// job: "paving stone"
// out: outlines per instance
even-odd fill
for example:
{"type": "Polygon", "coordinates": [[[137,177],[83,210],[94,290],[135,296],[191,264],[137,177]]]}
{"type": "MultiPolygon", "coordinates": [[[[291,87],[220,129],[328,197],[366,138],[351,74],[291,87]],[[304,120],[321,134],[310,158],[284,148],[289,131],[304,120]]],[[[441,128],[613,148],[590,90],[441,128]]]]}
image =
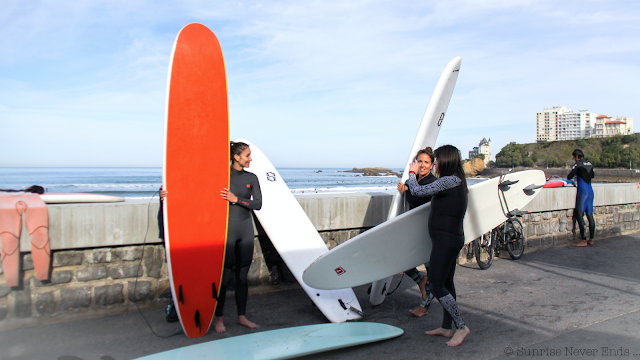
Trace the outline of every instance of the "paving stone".
{"type": "Polygon", "coordinates": [[[530,221],[535,222],[540,222],[542,219],[542,215],[541,217],[540,213],[535,213],[537,214],[532,215],[531,219],[533,219],[530,221]]]}
{"type": "Polygon", "coordinates": [[[111,285],[96,287],[94,289],[94,293],[95,303],[103,306],[116,304],[120,303],[124,303],[124,297],[123,292],[124,284],[115,284],[111,285]]]}
{"type": "Polygon", "coordinates": [[[93,264],[104,263],[110,263],[112,259],[111,249],[93,249],[95,250],[90,250],[85,253],[85,260],[89,263],[93,264]]]}
{"type": "Polygon", "coordinates": [[[553,237],[551,236],[544,236],[540,241],[541,245],[549,245],[553,244],[553,237]]]}
{"type": "Polygon", "coordinates": [[[83,288],[60,289],[60,309],[63,311],[70,309],[79,308],[88,308],[91,303],[91,287],[82,287],[83,288]]]}
{"type": "Polygon", "coordinates": [[[629,212],[628,212],[624,214],[624,221],[627,222],[633,221],[633,213],[629,212]]]}
{"type": "Polygon", "coordinates": [[[0,298],[6,297],[10,292],[11,294],[11,288],[9,287],[5,284],[0,284],[0,298]]]}
{"type": "Polygon", "coordinates": [[[14,306],[13,304],[14,312],[15,316],[20,318],[31,317],[32,313],[31,308],[31,297],[30,288],[25,286],[24,290],[13,291],[14,301],[14,306]]]}
{"type": "Polygon", "coordinates": [[[57,251],[53,253],[53,267],[73,266],[82,264],[83,256],[83,251],[57,251]]]}
{"type": "Polygon", "coordinates": [[[559,232],[560,224],[558,221],[554,221],[549,224],[550,226],[550,233],[555,233],[559,232]]]}
{"type": "Polygon", "coordinates": [[[22,269],[25,270],[33,270],[34,268],[34,266],[31,254],[27,254],[25,255],[24,255],[22,263],[22,269]]]}
{"type": "Polygon", "coordinates": [[[122,265],[114,267],[110,267],[108,270],[108,274],[112,279],[131,278],[136,277],[136,271],[138,271],[138,277],[143,277],[143,267],[136,264],[125,264],[127,265],[122,265]]]}
{"type": "Polygon", "coordinates": [[[35,310],[38,315],[54,314],[55,310],[55,302],[54,295],[51,291],[47,293],[38,294],[35,305],[35,310]]]}
{"type": "Polygon", "coordinates": [[[106,267],[88,267],[90,268],[78,269],[76,273],[76,277],[78,281],[86,281],[97,280],[102,279],[107,277],[107,271],[106,267]]]}
{"type": "Polygon", "coordinates": [[[140,301],[153,298],[153,294],[151,288],[151,281],[138,281],[137,284],[133,281],[128,281],[128,291],[129,295],[128,297],[130,301],[140,301]],[[133,293],[135,289],[135,294],[133,293]]]}
{"type": "Polygon", "coordinates": [[[544,212],[542,215],[543,220],[550,220],[551,218],[551,213],[549,212],[544,212]]]}

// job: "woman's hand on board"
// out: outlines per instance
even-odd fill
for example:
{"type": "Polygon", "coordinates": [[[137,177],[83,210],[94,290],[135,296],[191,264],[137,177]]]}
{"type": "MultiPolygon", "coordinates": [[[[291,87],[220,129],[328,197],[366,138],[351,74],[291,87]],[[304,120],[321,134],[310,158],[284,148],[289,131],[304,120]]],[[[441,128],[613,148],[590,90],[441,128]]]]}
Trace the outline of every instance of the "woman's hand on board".
{"type": "Polygon", "coordinates": [[[221,194],[222,198],[232,203],[236,203],[238,200],[237,196],[236,196],[226,188],[223,188],[222,192],[221,190],[221,194]]]}
{"type": "Polygon", "coordinates": [[[400,181],[397,186],[397,188],[401,195],[402,194],[403,194],[406,188],[405,184],[404,183],[400,181]]]}

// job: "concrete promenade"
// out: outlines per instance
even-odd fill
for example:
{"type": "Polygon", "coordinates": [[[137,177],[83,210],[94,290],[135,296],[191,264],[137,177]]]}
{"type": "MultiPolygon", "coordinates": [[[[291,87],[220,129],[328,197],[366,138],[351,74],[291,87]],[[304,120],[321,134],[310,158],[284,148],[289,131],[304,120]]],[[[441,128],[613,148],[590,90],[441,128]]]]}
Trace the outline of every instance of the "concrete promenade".
{"type": "MultiPolygon", "coordinates": [[[[444,338],[426,336],[423,331],[439,327],[443,308],[435,301],[430,314],[422,318],[414,318],[407,311],[419,304],[419,291],[406,276],[399,289],[380,306],[373,308],[368,303],[367,286],[359,286],[355,291],[366,315],[363,321],[380,322],[400,327],[406,332],[403,336],[387,341],[310,356],[304,359],[463,359],[596,358],[640,359],[640,233],[597,240],[595,246],[586,248],[554,247],[526,253],[521,260],[497,259],[489,270],[479,270],[475,263],[458,266],[456,276],[459,306],[472,334],[457,348],[446,347],[444,338]]],[[[130,359],[184,346],[249,333],[325,322],[324,318],[298,286],[287,285],[276,291],[250,294],[247,317],[261,325],[258,330],[248,330],[227,320],[227,334],[211,332],[200,339],[189,339],[182,335],[162,339],[153,335],[138,312],[2,331],[0,335],[0,359],[111,360],[130,359]]],[[[157,308],[143,311],[156,333],[173,334],[180,325],[165,323],[163,309],[157,308]]],[[[235,302],[230,299],[226,312],[228,320],[235,319],[235,302]]],[[[394,284],[401,278],[397,275],[394,284]]]]}

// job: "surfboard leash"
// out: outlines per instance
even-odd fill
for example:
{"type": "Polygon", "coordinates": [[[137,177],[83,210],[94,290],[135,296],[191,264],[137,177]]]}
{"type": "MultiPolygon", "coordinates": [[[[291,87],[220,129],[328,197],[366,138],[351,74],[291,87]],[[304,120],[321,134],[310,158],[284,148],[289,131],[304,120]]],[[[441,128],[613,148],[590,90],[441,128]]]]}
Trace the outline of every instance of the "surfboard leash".
{"type": "Polygon", "coordinates": [[[149,322],[140,309],[137,302],[138,302],[135,297],[138,279],[142,262],[144,258],[145,246],[150,224],[149,218],[150,214],[150,206],[151,202],[158,193],[159,195],[159,191],[156,191],[152,196],[148,204],[147,214],[148,214],[147,220],[147,224],[145,234],[143,239],[142,250],[141,258],[137,268],[136,273],[133,292],[134,292],[134,303],[139,313],[147,325],[149,329],[156,337],[163,338],[169,338],[174,336],[179,335],[185,332],[181,329],[176,330],[173,334],[169,335],[161,335],[155,332],[151,326],[149,322]]]}

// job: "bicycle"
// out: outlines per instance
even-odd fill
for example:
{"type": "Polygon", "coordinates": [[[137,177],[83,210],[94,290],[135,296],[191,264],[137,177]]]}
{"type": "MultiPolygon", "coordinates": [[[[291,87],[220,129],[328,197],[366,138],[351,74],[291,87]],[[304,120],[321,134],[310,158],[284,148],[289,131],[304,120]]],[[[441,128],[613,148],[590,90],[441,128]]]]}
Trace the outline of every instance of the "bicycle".
{"type": "Polygon", "coordinates": [[[504,192],[509,186],[518,182],[516,181],[502,181],[503,175],[498,186],[502,198],[501,205],[503,212],[508,219],[498,226],[474,241],[474,253],[478,264],[481,269],[486,270],[491,266],[494,256],[499,256],[501,249],[505,248],[513,260],[517,260],[521,258],[524,252],[526,239],[522,223],[518,218],[529,212],[516,209],[509,211],[504,192]],[[502,206],[504,201],[504,208],[502,206]],[[507,211],[505,212],[505,206],[507,211]]]}

